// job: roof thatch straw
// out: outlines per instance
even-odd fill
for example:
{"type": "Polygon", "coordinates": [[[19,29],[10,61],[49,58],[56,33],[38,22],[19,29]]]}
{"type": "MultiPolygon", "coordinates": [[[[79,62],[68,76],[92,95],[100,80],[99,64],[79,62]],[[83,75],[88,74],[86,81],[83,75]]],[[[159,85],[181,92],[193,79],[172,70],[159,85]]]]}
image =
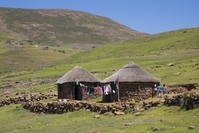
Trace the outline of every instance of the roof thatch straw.
{"type": "Polygon", "coordinates": [[[119,78],[119,82],[160,82],[160,79],[157,78],[153,76],[145,70],[141,68],[137,65],[134,63],[132,62],[124,66],[120,69],[117,71],[112,75],[103,80],[102,83],[114,82],[117,78],[119,78]]]}
{"type": "Polygon", "coordinates": [[[68,72],[63,76],[59,79],[57,80],[56,84],[62,84],[68,82],[101,82],[101,80],[89,72],[85,69],[79,66],[77,66],[68,72]]]}

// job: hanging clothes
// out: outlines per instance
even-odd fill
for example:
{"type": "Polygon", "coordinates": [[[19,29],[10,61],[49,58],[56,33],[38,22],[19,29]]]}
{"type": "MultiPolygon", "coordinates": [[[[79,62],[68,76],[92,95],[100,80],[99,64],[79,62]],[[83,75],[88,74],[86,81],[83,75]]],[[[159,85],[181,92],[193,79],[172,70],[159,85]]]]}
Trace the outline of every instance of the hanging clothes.
{"type": "Polygon", "coordinates": [[[106,86],[102,86],[102,93],[104,93],[105,87],[106,86]]]}
{"type": "Polygon", "coordinates": [[[108,85],[109,91],[109,93],[112,93],[112,89],[110,84],[108,85]]]}
{"type": "Polygon", "coordinates": [[[100,87],[100,94],[103,94],[102,87],[100,87]]]}
{"type": "Polygon", "coordinates": [[[87,92],[87,86],[84,86],[84,92],[87,92]]]}
{"type": "Polygon", "coordinates": [[[91,87],[87,86],[86,93],[89,94],[90,94],[90,88],[91,87]]]}
{"type": "Polygon", "coordinates": [[[112,89],[110,85],[111,84],[109,84],[105,86],[105,90],[104,91],[105,95],[109,95],[112,91],[112,89]]]}
{"type": "Polygon", "coordinates": [[[100,87],[97,87],[97,94],[100,94],[100,87]]]}

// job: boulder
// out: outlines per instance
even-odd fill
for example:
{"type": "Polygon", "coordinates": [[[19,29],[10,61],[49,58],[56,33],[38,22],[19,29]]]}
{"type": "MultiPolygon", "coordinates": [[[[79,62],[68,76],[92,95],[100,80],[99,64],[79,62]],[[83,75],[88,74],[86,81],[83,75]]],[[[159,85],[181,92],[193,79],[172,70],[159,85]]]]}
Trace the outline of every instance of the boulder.
{"type": "Polygon", "coordinates": [[[115,111],[114,114],[117,115],[124,115],[126,113],[119,111],[115,111]]]}
{"type": "Polygon", "coordinates": [[[137,116],[141,115],[141,112],[137,112],[136,111],[135,116],[137,116]]]}
{"type": "Polygon", "coordinates": [[[170,67],[176,65],[173,63],[169,63],[168,66],[170,67]]]}
{"type": "Polygon", "coordinates": [[[195,126],[189,126],[188,129],[195,129],[195,126]]]}
{"type": "Polygon", "coordinates": [[[112,112],[107,112],[103,114],[106,116],[112,116],[113,115],[112,112]]]}
{"type": "Polygon", "coordinates": [[[100,115],[96,115],[96,116],[93,117],[99,119],[100,119],[100,115]]]}

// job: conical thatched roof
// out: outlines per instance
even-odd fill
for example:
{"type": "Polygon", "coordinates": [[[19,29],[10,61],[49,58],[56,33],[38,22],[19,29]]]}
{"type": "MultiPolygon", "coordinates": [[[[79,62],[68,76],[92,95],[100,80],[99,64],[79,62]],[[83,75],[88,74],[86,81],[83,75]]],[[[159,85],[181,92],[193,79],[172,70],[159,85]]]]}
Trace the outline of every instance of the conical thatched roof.
{"type": "Polygon", "coordinates": [[[101,82],[101,80],[89,72],[85,69],[79,66],[77,66],[68,72],[57,81],[56,84],[62,84],[68,82],[101,82]]]}
{"type": "Polygon", "coordinates": [[[103,80],[102,83],[114,82],[119,76],[119,82],[159,82],[161,81],[157,78],[153,76],[145,70],[141,68],[137,65],[134,63],[132,62],[124,66],[120,69],[117,71],[112,75],[103,80]]]}

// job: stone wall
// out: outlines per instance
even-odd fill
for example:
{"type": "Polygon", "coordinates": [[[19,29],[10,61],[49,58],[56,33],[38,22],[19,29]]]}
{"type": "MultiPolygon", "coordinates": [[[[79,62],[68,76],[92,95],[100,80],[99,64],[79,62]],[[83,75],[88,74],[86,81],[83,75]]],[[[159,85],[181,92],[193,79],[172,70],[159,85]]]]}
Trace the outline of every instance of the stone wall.
{"type": "Polygon", "coordinates": [[[26,109],[30,110],[31,112],[38,113],[59,114],[61,114],[63,113],[77,111],[83,109],[88,110],[86,111],[96,112],[100,114],[111,113],[116,114],[119,112],[125,112],[125,110],[130,108],[133,111],[147,110],[152,107],[156,107],[161,105],[162,102],[157,100],[158,101],[145,102],[140,104],[134,103],[129,103],[111,104],[100,104],[92,103],[85,101],[75,101],[57,102],[48,103],[32,102],[27,102],[23,103],[23,107],[26,109]]]}
{"type": "Polygon", "coordinates": [[[154,83],[120,83],[119,86],[120,86],[119,90],[120,100],[123,101],[141,100],[148,99],[146,98],[152,97],[152,88],[154,83]]]}
{"type": "Polygon", "coordinates": [[[74,88],[74,83],[66,83],[57,85],[58,87],[58,99],[63,99],[61,98],[69,99],[73,99],[73,91],[72,91],[74,88]]]}
{"type": "Polygon", "coordinates": [[[53,97],[58,95],[54,92],[48,92],[50,93],[42,94],[25,94],[18,97],[14,97],[2,99],[0,102],[0,107],[2,107],[6,105],[15,104],[20,104],[24,102],[33,102],[42,100],[50,98],[54,98],[53,97]]]}
{"type": "Polygon", "coordinates": [[[138,112],[142,110],[147,110],[151,108],[162,106],[163,104],[168,106],[177,105],[177,106],[186,107],[186,109],[190,109],[199,107],[199,94],[197,93],[186,93],[182,94],[179,94],[170,98],[166,96],[164,100],[158,99],[150,101],[138,102],[140,103],[132,102],[124,102],[109,104],[91,103],[87,101],[77,101],[68,99],[63,101],[62,100],[49,103],[43,103],[38,101],[44,99],[49,98],[45,95],[40,95],[33,98],[33,97],[29,99],[23,98],[8,98],[10,99],[0,101],[0,105],[1,107],[5,105],[20,103],[21,103],[24,109],[27,109],[35,113],[41,113],[56,114],[60,114],[68,112],[78,111],[79,110],[84,109],[88,111],[96,112],[100,114],[110,113],[119,114],[124,114],[125,110],[130,109],[132,113],[133,112],[138,112]]]}
{"type": "Polygon", "coordinates": [[[23,103],[23,107],[26,109],[30,110],[31,112],[38,113],[42,113],[57,114],[61,114],[63,113],[77,111],[81,109],[85,109],[89,111],[96,112],[103,114],[107,112],[111,112],[114,113],[116,111],[124,111],[124,107],[121,105],[115,105],[97,104],[91,103],[84,101],[72,101],[68,102],[55,102],[49,103],[31,102],[27,102],[23,103]]]}
{"type": "MultiPolygon", "coordinates": [[[[84,92],[83,88],[79,89],[75,89],[75,84],[77,83],[73,82],[68,82],[63,84],[59,84],[57,85],[58,91],[58,99],[64,99],[79,100],[86,100],[88,96],[87,97],[86,92],[84,92]],[[75,92],[76,91],[78,92],[75,92]]],[[[87,86],[97,86],[98,84],[98,83],[82,82],[81,83],[87,86]]]]}
{"type": "MultiPolygon", "coordinates": [[[[143,110],[147,110],[151,108],[162,106],[163,104],[167,106],[179,106],[183,108],[190,109],[196,108],[199,107],[199,93],[189,92],[185,92],[171,97],[165,96],[164,100],[162,99],[153,99],[152,101],[148,101],[140,102],[142,101],[134,102],[126,102],[128,101],[118,103],[118,102],[111,104],[91,103],[87,101],[78,101],[67,99],[59,99],[53,102],[45,103],[40,102],[40,100],[48,99],[49,98],[53,98],[55,95],[57,98],[57,93],[37,94],[26,94],[22,96],[14,98],[10,98],[2,99],[0,102],[0,107],[2,107],[6,105],[15,104],[22,104],[23,108],[35,113],[42,113],[57,114],[61,114],[63,113],[77,111],[83,109],[90,111],[95,112],[102,114],[108,113],[121,114],[119,113],[124,114],[125,111],[129,109],[130,110],[135,112],[143,110]]],[[[97,97],[97,95],[88,95],[88,99],[97,97]]]]}
{"type": "Polygon", "coordinates": [[[176,94],[187,92],[188,92],[194,89],[198,89],[197,88],[199,85],[196,83],[192,83],[194,84],[187,84],[175,85],[167,86],[168,89],[167,92],[169,94],[173,93],[176,94]]]}
{"type": "Polygon", "coordinates": [[[166,95],[164,105],[170,106],[174,105],[182,107],[182,108],[191,109],[199,107],[199,93],[195,93],[191,92],[193,93],[185,93],[174,95],[176,96],[168,97],[166,95]]]}

